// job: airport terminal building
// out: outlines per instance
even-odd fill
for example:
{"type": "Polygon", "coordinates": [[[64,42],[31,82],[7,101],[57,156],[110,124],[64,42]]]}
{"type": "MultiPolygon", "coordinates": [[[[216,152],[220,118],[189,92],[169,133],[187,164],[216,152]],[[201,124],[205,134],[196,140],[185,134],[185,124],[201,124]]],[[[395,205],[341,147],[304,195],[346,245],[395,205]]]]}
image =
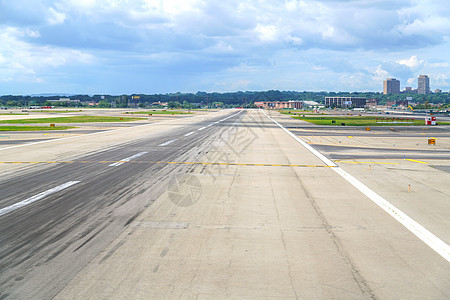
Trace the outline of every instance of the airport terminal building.
{"type": "Polygon", "coordinates": [[[254,102],[255,105],[260,108],[267,109],[300,109],[304,106],[302,101],[297,101],[291,100],[289,101],[266,101],[254,102]]]}
{"type": "Polygon", "coordinates": [[[325,107],[330,107],[351,108],[364,108],[366,105],[367,99],[362,97],[325,97],[325,107]]]}

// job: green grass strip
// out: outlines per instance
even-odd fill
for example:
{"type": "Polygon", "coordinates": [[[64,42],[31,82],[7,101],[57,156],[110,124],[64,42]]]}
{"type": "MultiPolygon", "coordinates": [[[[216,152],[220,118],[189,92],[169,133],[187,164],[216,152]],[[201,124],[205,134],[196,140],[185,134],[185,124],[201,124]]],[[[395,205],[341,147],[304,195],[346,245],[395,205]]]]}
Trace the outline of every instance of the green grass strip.
{"type": "MultiPolygon", "coordinates": [[[[366,117],[361,117],[357,116],[353,117],[335,117],[331,116],[323,117],[318,116],[314,117],[303,117],[293,116],[293,118],[309,122],[318,125],[327,125],[342,126],[342,122],[347,126],[412,126],[425,125],[424,119],[420,118],[421,119],[414,118],[414,120],[409,119],[405,118],[401,119],[393,118],[385,118],[383,119],[370,116],[366,117]],[[412,123],[405,123],[407,122],[414,122],[412,123]]],[[[448,124],[441,122],[437,122],[442,125],[446,125],[448,124]]]]}
{"type": "Polygon", "coordinates": [[[76,128],[77,127],[63,126],[54,127],[46,126],[0,126],[0,131],[40,131],[59,130],[64,130],[76,128]]]}
{"type": "Polygon", "coordinates": [[[43,123],[77,123],[100,122],[124,122],[142,120],[142,118],[130,117],[118,117],[96,116],[73,116],[69,117],[60,117],[50,118],[30,119],[10,120],[6,120],[0,121],[0,123],[17,124],[43,123]]]}

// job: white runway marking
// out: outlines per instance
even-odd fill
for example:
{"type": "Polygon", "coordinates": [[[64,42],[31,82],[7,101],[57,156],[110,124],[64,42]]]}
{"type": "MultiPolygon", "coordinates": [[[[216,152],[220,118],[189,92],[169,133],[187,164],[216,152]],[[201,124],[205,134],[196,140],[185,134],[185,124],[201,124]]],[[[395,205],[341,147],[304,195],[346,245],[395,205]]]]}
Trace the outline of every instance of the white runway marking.
{"type": "Polygon", "coordinates": [[[206,128],[207,127],[203,127],[201,128],[197,129],[200,131],[206,128]]]}
{"type": "Polygon", "coordinates": [[[134,155],[119,161],[111,164],[108,166],[115,166],[113,167],[119,166],[124,163],[129,161],[133,159],[141,156],[149,152],[141,152],[139,153],[138,153],[134,155]]]}
{"type": "Polygon", "coordinates": [[[441,240],[436,236],[414,220],[408,216],[385,199],[380,196],[347,172],[339,167],[319,152],[296,136],[283,126],[269,116],[264,110],[263,112],[266,116],[311,152],[329,166],[334,166],[333,170],[356,188],[381,208],[390,215],[421,240],[450,263],[450,246],[441,240]]]}
{"type": "Polygon", "coordinates": [[[176,141],[178,139],[172,139],[174,140],[170,140],[163,143],[158,146],[165,146],[170,144],[176,141]]]}
{"type": "Polygon", "coordinates": [[[190,132],[186,134],[183,136],[188,136],[194,134],[194,132],[190,132]]]}
{"type": "Polygon", "coordinates": [[[9,206],[2,209],[0,209],[0,216],[4,215],[13,211],[17,209],[42,199],[47,196],[55,193],[67,188],[80,182],[81,181],[70,181],[68,182],[63,184],[43,192],[31,197],[27,199],[9,206]]]}

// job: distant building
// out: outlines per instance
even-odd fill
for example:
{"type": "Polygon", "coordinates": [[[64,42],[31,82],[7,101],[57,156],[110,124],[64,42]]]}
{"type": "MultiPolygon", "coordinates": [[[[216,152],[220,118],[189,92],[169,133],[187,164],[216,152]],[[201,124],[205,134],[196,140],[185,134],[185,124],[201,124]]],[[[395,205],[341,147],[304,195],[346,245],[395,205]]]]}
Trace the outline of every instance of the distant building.
{"type": "Polygon", "coordinates": [[[442,90],[440,89],[435,89],[435,93],[442,93],[442,90]]]}
{"type": "Polygon", "coordinates": [[[266,101],[254,102],[255,105],[260,108],[267,109],[300,109],[304,106],[303,105],[302,101],[297,101],[292,100],[288,101],[266,101]]]}
{"type": "Polygon", "coordinates": [[[428,94],[430,93],[429,78],[427,75],[420,75],[418,78],[418,86],[417,93],[420,94],[428,94]]]}
{"type": "Polygon", "coordinates": [[[364,108],[366,104],[367,99],[362,97],[325,97],[325,106],[328,107],[332,107],[351,108],[364,108]]]}
{"type": "Polygon", "coordinates": [[[399,94],[400,92],[400,81],[394,78],[389,78],[383,81],[383,93],[386,94],[399,94]]]}
{"type": "Polygon", "coordinates": [[[367,99],[366,102],[365,108],[370,109],[375,109],[378,105],[379,100],[375,98],[370,98],[372,99],[367,99]]]}
{"type": "Polygon", "coordinates": [[[57,103],[78,103],[81,101],[79,100],[72,100],[69,98],[61,98],[58,100],[47,100],[48,102],[57,103]]]}
{"type": "Polygon", "coordinates": [[[407,93],[417,93],[417,89],[413,89],[412,87],[405,87],[405,90],[402,92],[407,93]]]}
{"type": "Polygon", "coordinates": [[[387,100],[386,105],[388,106],[403,107],[407,107],[409,104],[408,100],[397,100],[395,101],[387,100]]]}

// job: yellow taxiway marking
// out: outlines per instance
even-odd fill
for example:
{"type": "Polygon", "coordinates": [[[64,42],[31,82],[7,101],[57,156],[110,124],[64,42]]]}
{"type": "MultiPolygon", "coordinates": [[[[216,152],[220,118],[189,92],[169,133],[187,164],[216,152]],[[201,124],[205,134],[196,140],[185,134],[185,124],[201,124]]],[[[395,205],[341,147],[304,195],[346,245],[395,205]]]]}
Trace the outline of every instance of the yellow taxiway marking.
{"type": "Polygon", "coordinates": [[[419,163],[425,164],[429,164],[429,163],[417,160],[411,159],[405,159],[405,160],[414,162],[419,163]]]}
{"type": "Polygon", "coordinates": [[[137,163],[160,164],[174,164],[197,165],[212,165],[235,166],[243,166],[266,167],[298,167],[321,168],[331,168],[336,166],[318,165],[294,164],[270,164],[248,163],[236,163],[214,162],[181,162],[159,161],[16,161],[0,161],[0,164],[53,164],[64,163],[68,164],[73,163],[81,163],[85,164],[90,163],[99,163],[103,164],[118,163],[137,163]]]}
{"type": "Polygon", "coordinates": [[[334,162],[346,163],[357,164],[380,164],[393,165],[397,165],[401,163],[397,163],[381,162],[371,162],[355,161],[348,161],[334,160],[334,162]]]}
{"type": "MultiPolygon", "coordinates": [[[[396,150],[421,150],[425,151],[429,149],[411,148],[402,148],[394,147],[396,148],[386,147],[382,147],[366,145],[359,145],[357,144],[353,145],[347,144],[343,144],[335,143],[337,144],[319,143],[307,142],[308,144],[313,145],[331,146],[342,147],[346,147],[353,148],[358,147],[358,148],[377,149],[396,150]]],[[[437,149],[432,149],[435,150],[437,149]]]]}

